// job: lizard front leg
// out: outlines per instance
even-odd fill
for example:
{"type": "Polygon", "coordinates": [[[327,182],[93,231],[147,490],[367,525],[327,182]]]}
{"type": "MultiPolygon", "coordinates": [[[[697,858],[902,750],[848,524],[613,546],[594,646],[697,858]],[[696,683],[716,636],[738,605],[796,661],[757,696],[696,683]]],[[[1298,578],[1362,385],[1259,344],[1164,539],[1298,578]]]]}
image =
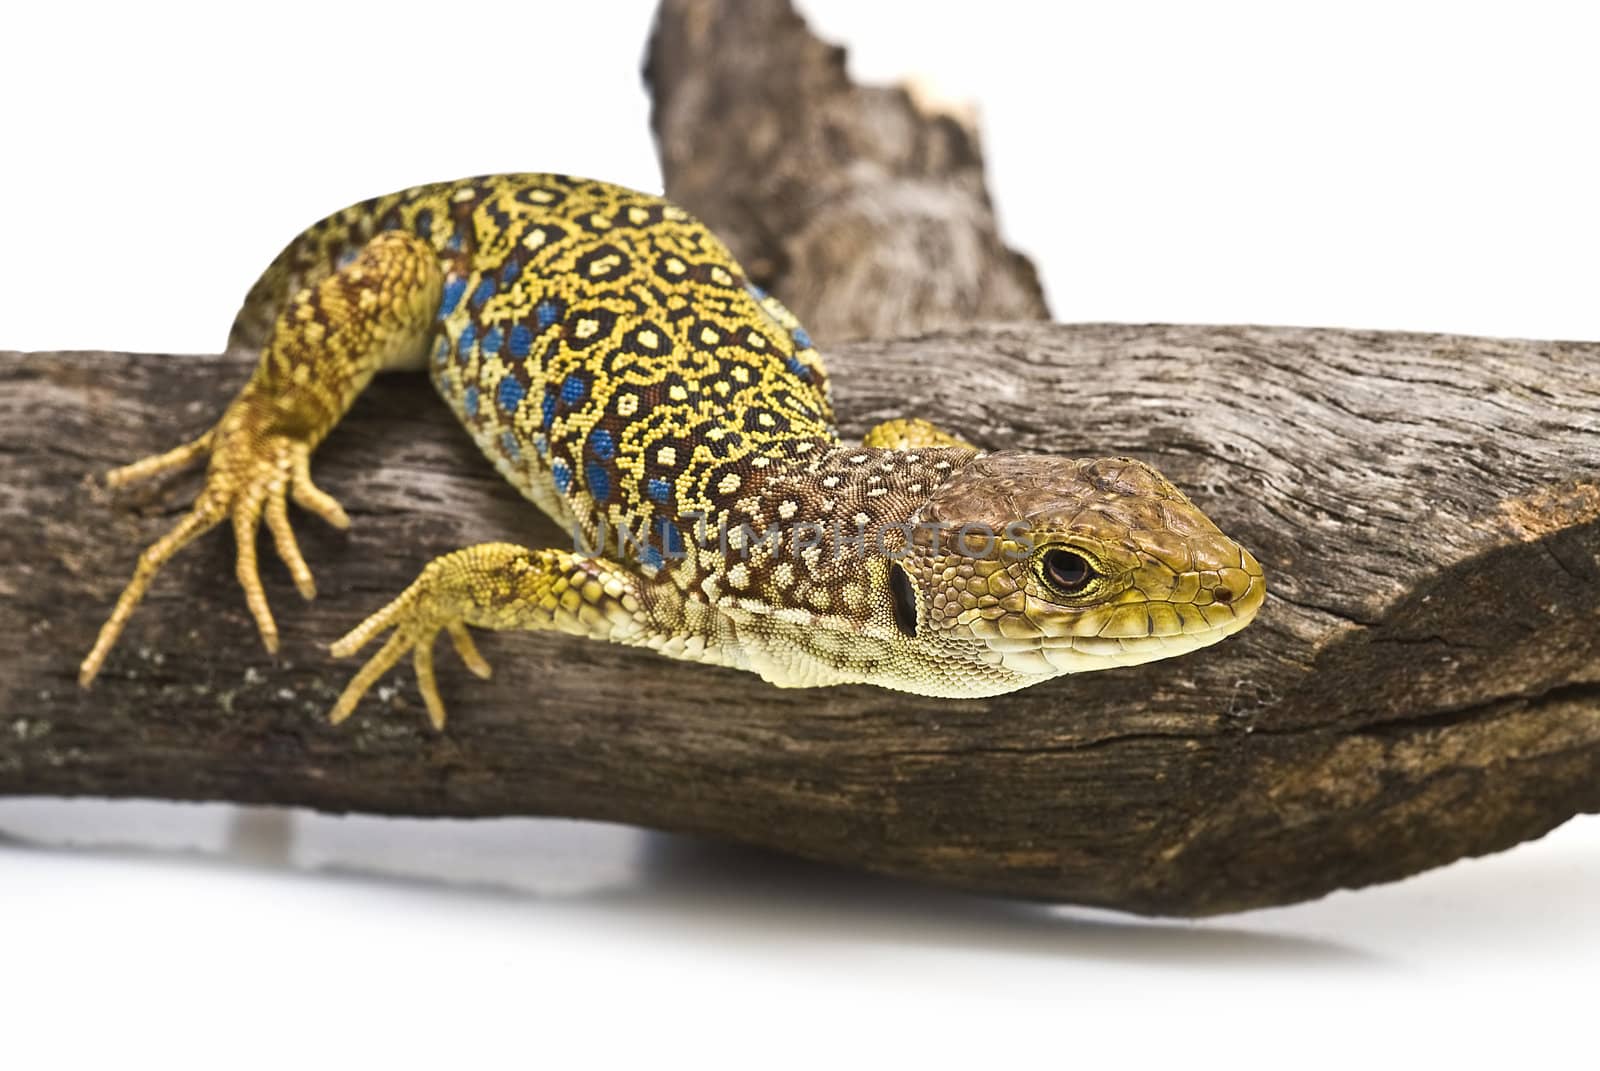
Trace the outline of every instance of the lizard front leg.
{"type": "Polygon", "coordinates": [[[237,544],[236,574],[267,650],[277,650],[277,629],[259,579],[255,538],[263,517],[301,595],[312,598],[316,588],[287,518],[287,499],[341,528],[350,522],[340,505],[311,482],[308,459],[316,446],[337,423],[374,374],[382,368],[419,366],[440,300],[442,277],[435,251],[415,237],[390,231],[373,238],[353,261],[317,285],[292,296],[279,316],[251,379],[213,428],[188,444],[113,471],[106,480],[112,488],[187,465],[210,452],[206,482],[186,517],[142,553],[134,572],[79,670],[83,687],[91,683],[159,568],[184,546],[231,516],[237,544]]]}
{"type": "Polygon", "coordinates": [[[926,449],[940,447],[961,447],[975,449],[972,445],[959,437],[944,431],[928,421],[917,418],[886,420],[869,430],[863,440],[863,445],[869,448],[904,450],[926,449]]]}
{"type": "Polygon", "coordinates": [[[556,631],[619,643],[651,645],[670,637],[655,621],[641,579],[613,562],[553,548],[531,549],[503,542],[474,545],[434,559],[403,593],[331,646],[336,658],[353,655],[384,630],[394,628],[387,641],[353,677],[332,709],[331,720],[337,724],[350,716],[363,694],[409,650],[412,654],[415,673],[432,725],[442,729],[446,714],[435,680],[432,652],[437,633],[446,630],[465,665],[479,677],[489,677],[490,668],[472,642],[467,625],[500,630],[556,631]]]}

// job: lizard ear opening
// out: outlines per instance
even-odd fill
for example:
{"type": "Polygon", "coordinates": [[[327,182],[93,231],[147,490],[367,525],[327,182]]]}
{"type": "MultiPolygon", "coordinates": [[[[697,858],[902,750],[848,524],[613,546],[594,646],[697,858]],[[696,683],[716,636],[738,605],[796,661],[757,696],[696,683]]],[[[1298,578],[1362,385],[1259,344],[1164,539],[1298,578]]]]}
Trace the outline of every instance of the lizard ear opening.
{"type": "Polygon", "coordinates": [[[918,624],[917,594],[915,586],[907,572],[897,564],[891,564],[889,582],[895,622],[900,632],[908,637],[915,638],[918,624]]]}

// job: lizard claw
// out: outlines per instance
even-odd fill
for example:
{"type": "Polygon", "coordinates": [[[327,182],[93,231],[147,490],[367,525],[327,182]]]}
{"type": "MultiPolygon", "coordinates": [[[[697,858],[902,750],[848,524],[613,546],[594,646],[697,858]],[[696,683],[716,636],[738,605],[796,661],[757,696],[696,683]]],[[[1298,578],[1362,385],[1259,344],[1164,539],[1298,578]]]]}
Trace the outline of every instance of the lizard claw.
{"type": "Polygon", "coordinates": [[[430,597],[439,579],[437,569],[431,564],[402,594],[329,646],[332,655],[341,658],[354,655],[384,630],[394,628],[392,635],[350,680],[330,712],[330,721],[337,726],[348,718],[367,691],[410,650],[417,680],[433,729],[442,730],[446,721],[446,710],[438,691],[433,662],[433,646],[439,630],[446,630],[459,657],[471,672],[484,680],[491,676],[491,667],[478,650],[464,622],[441,608],[438,600],[430,597]]]}
{"type": "Polygon", "coordinates": [[[316,595],[316,585],[299,547],[288,517],[287,498],[343,529],[349,519],[338,503],[311,483],[309,472],[310,445],[290,435],[267,429],[265,415],[248,394],[233,404],[216,427],[188,444],[115,470],[106,476],[108,486],[115,488],[187,465],[210,450],[211,460],[205,484],[188,514],[141,554],[134,572],[80,667],[79,684],[86,687],[92,682],[159,569],[182,548],[231,516],[237,545],[236,574],[266,650],[276,653],[279,635],[259,575],[255,538],[263,518],[300,594],[308,600],[316,595]]]}

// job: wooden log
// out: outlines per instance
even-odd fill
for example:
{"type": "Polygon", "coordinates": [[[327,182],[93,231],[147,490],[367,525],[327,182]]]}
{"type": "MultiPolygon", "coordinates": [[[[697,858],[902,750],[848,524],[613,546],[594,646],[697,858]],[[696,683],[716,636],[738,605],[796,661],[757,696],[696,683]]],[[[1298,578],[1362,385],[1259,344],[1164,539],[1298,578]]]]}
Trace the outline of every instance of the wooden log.
{"type": "Polygon", "coordinates": [[[822,343],[962,327],[977,320],[1047,320],[1048,312],[1033,265],[1001,240],[985,183],[980,141],[973,119],[959,110],[941,109],[907,89],[858,86],[849,81],[844,50],[816,39],[787,0],[664,0],[650,45],[646,75],[653,97],[652,119],[668,195],[706,221],[727,243],[754,279],[782,297],[822,343]]]}
{"type": "Polygon", "coordinates": [[[992,448],[1140,456],[1160,466],[1266,565],[1271,595],[1254,625],[1221,645],[1178,660],[1057,680],[1004,698],[934,701],[863,687],[785,692],[752,676],[554,635],[484,635],[494,680],[472,679],[441,646],[442,685],[454,719],[443,735],[428,730],[409,670],[391,675],[349,726],[333,729],[322,718],[353,665],[331,661],[321,646],[399,590],[430,556],[478,539],[550,543],[566,538],[498,478],[420,378],[382,378],[316,456],[317,479],[352,512],[354,528],[338,534],[303,513],[294,519],[323,594],[305,605],[265,548],[264,576],[285,640],[279,658],[263,653],[232,577],[232,537],[219,531],[182,554],[158,580],[92,692],[79,691],[73,674],[141,547],[172,523],[197,486],[193,476],[113,499],[94,480],[112,465],[177,442],[208,424],[248,371],[237,359],[88,354],[0,355],[0,793],[221,799],[410,815],[570,815],[687,831],[976,890],[1169,914],[1203,914],[1303,899],[1510,846],[1600,802],[1600,345],[1283,329],[1018,324],[839,347],[831,360],[847,432],[903,412],[931,417],[992,448]]]}

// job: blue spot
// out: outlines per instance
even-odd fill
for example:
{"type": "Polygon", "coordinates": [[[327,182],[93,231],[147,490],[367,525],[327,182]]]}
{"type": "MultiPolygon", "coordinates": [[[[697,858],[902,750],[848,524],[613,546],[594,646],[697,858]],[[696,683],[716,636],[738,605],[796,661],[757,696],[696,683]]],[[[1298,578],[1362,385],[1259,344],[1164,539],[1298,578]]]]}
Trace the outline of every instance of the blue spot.
{"type": "Polygon", "coordinates": [[[519,358],[526,357],[531,351],[533,332],[524,324],[516,324],[510,332],[509,346],[511,355],[519,358]]]}
{"type": "Polygon", "coordinates": [[[431,239],[433,223],[433,215],[431,210],[424,210],[417,215],[415,222],[415,234],[424,239],[431,239]]]}
{"type": "Polygon", "coordinates": [[[647,544],[640,549],[639,558],[644,565],[652,569],[660,569],[664,563],[661,553],[652,546],[647,544]]]}
{"type": "Polygon", "coordinates": [[[497,396],[500,406],[508,412],[513,414],[527,392],[524,387],[517,379],[510,375],[506,375],[500,380],[497,390],[497,396]]]}
{"type": "Polygon", "coordinates": [[[451,350],[451,346],[448,338],[441,334],[435,345],[434,359],[437,364],[442,365],[447,364],[451,350]]]}
{"type": "Polygon", "coordinates": [[[453,277],[444,285],[442,300],[438,315],[441,320],[455,311],[464,293],[466,284],[464,279],[459,277],[453,277]]]}
{"type": "Polygon", "coordinates": [[[504,452],[513,460],[520,460],[521,454],[520,446],[513,432],[507,431],[502,433],[500,441],[504,452]]]}
{"type": "Polygon", "coordinates": [[[666,554],[676,558],[684,557],[684,547],[680,530],[669,518],[659,518],[658,529],[666,554]]]}
{"type": "Polygon", "coordinates": [[[492,327],[484,334],[480,346],[482,353],[486,356],[491,356],[497,354],[501,348],[503,335],[499,327],[492,327]]]}
{"type": "Polygon", "coordinates": [[[341,268],[354,262],[358,254],[358,249],[351,248],[340,255],[338,263],[341,268]]]}
{"type": "Polygon", "coordinates": [[[747,291],[758,301],[764,300],[768,295],[766,291],[753,283],[747,282],[746,287],[747,291]]]}
{"type": "Polygon", "coordinates": [[[542,429],[547,431],[551,428],[556,411],[557,403],[557,395],[547,388],[542,404],[542,429]]]}
{"type": "Polygon", "coordinates": [[[542,457],[546,456],[548,452],[548,441],[546,436],[542,434],[536,434],[533,440],[537,453],[542,457]]]}
{"type": "Polygon", "coordinates": [[[658,503],[666,503],[670,497],[671,487],[669,482],[660,478],[651,478],[647,484],[647,493],[652,500],[658,503]]]}
{"type": "Polygon", "coordinates": [[[808,349],[812,347],[812,340],[806,331],[802,328],[796,328],[792,333],[792,337],[796,345],[803,349],[808,349]]]}
{"type": "Polygon", "coordinates": [[[494,280],[489,278],[483,278],[473,293],[470,301],[473,306],[480,307],[493,297],[496,291],[496,286],[494,280]]]}
{"type": "Polygon", "coordinates": [[[561,400],[569,406],[575,405],[582,401],[587,392],[587,386],[581,375],[575,373],[566,377],[561,388],[561,400]]]}
{"type": "Polygon", "coordinates": [[[794,356],[790,356],[786,362],[788,369],[796,375],[803,379],[810,379],[810,370],[794,356]]]}
{"type": "Polygon", "coordinates": [[[476,327],[472,323],[468,323],[462,332],[457,342],[457,347],[458,351],[464,354],[472,348],[477,339],[476,327]]]}
{"type": "Polygon", "coordinates": [[[603,461],[612,460],[616,455],[615,445],[612,435],[606,430],[602,428],[596,428],[592,433],[589,440],[590,449],[597,458],[603,461]]]}
{"type": "Polygon", "coordinates": [[[475,418],[478,410],[479,394],[477,386],[468,386],[462,398],[463,409],[469,418],[475,418]]]}
{"type": "Polygon", "coordinates": [[[459,231],[451,234],[446,244],[446,248],[451,251],[460,251],[463,246],[463,238],[459,231]]]}
{"type": "Polygon", "coordinates": [[[547,298],[540,301],[536,306],[534,311],[538,325],[541,330],[546,329],[556,322],[560,315],[560,307],[559,302],[547,298]]]}
{"type": "Polygon", "coordinates": [[[585,480],[591,495],[596,501],[603,502],[609,499],[610,491],[610,475],[603,465],[594,461],[586,463],[584,472],[585,480]]]}
{"type": "Polygon", "coordinates": [[[571,488],[571,473],[566,463],[558,459],[553,462],[551,466],[552,477],[558,491],[564,494],[571,488]]]}
{"type": "Polygon", "coordinates": [[[501,285],[509,286],[515,280],[520,270],[520,266],[514,258],[506,263],[501,274],[501,285]]]}

